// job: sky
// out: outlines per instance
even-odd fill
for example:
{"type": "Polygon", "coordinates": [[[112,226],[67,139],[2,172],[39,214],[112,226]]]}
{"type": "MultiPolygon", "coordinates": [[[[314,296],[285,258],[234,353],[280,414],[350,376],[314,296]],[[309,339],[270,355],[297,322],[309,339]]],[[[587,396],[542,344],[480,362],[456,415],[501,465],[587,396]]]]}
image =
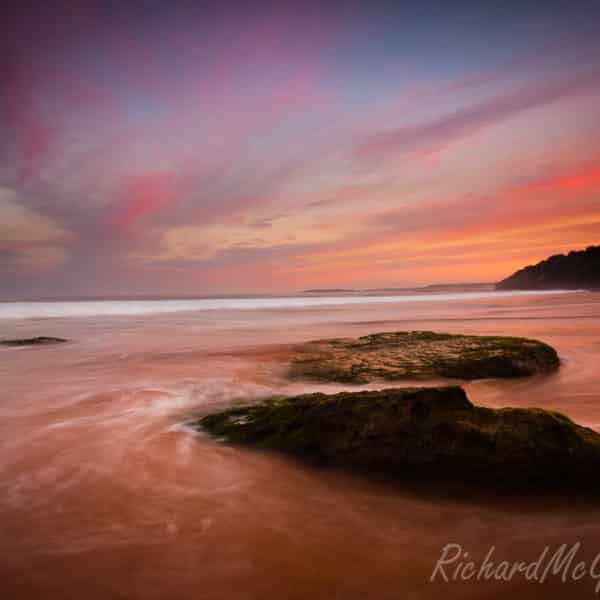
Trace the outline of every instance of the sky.
{"type": "Polygon", "coordinates": [[[135,1],[23,2],[0,13],[0,299],[94,296],[288,293],[308,288],[408,287],[438,283],[496,281],[547,256],[600,243],[600,1],[441,2],[339,2],[135,1]]]}

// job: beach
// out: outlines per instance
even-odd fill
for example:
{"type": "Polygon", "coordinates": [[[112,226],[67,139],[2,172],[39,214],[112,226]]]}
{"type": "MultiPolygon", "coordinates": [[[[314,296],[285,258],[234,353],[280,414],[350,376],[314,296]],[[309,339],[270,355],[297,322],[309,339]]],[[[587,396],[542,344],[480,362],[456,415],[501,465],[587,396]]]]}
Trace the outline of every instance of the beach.
{"type": "Polygon", "coordinates": [[[284,378],[290,344],[328,337],[352,337],[384,331],[427,330],[451,333],[527,336],[546,342],[558,351],[562,366],[553,374],[513,380],[482,380],[463,384],[472,403],[493,407],[534,406],[560,411],[581,424],[600,431],[600,381],[596,375],[600,354],[600,293],[585,292],[529,294],[488,292],[386,297],[252,299],[251,304],[226,300],[207,305],[171,301],[106,303],[90,308],[89,302],[0,304],[0,337],[7,339],[41,335],[67,338],[67,344],[40,347],[0,348],[0,526],[0,590],[5,598],[151,599],[156,598],[240,599],[285,598],[532,598],[543,590],[547,597],[594,597],[595,579],[550,577],[541,585],[516,577],[509,581],[429,581],[444,545],[455,542],[480,561],[493,546],[497,560],[534,561],[545,548],[581,543],[580,558],[591,562],[600,551],[600,506],[585,496],[502,494],[430,484],[420,486],[310,466],[285,456],[229,446],[188,428],[185,422],[225,407],[278,394],[392,387],[390,382],[360,386],[291,382],[284,378]]]}

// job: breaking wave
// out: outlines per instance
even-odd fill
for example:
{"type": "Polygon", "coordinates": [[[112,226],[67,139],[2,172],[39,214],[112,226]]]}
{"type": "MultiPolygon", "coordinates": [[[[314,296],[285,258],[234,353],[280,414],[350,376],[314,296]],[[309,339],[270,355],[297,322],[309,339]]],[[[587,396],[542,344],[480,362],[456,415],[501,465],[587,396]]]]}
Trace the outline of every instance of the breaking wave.
{"type": "Polygon", "coordinates": [[[493,298],[513,296],[567,293],[567,289],[552,291],[513,291],[503,292],[495,291],[444,293],[429,293],[394,295],[328,296],[249,297],[153,300],[101,300],[65,301],[0,302],[0,319],[55,318],[88,317],[95,316],[124,316],[204,311],[236,310],[286,309],[340,305],[346,305],[421,302],[445,302],[461,300],[493,298]]]}

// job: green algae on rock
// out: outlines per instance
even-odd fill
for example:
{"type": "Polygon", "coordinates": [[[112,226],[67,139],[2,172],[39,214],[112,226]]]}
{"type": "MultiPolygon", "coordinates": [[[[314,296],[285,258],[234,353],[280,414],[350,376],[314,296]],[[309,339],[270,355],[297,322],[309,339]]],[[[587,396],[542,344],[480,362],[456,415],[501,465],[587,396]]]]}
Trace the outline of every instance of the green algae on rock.
{"type": "Polygon", "coordinates": [[[546,343],[524,338],[492,336],[456,335],[425,331],[373,333],[359,338],[342,338],[318,340],[296,346],[288,374],[290,378],[327,382],[352,383],[358,384],[378,380],[392,381],[429,379],[438,377],[468,380],[497,377],[504,378],[525,376],[552,371],[560,365],[556,351],[546,343]]]}
{"type": "Polygon", "coordinates": [[[573,484],[594,488],[600,466],[600,434],[576,424],[562,414],[545,410],[513,408],[493,409],[473,405],[459,386],[435,388],[400,388],[377,391],[344,392],[331,395],[317,393],[285,398],[275,398],[252,406],[238,407],[204,417],[192,425],[235,443],[282,451],[327,462],[382,471],[394,476],[420,476],[461,481],[492,481],[501,485],[540,483],[561,486],[573,484]]]}
{"type": "Polygon", "coordinates": [[[40,336],[36,337],[17,339],[0,340],[0,344],[7,346],[15,346],[13,347],[21,346],[44,345],[63,343],[67,342],[67,340],[62,338],[45,336],[40,336]]]}

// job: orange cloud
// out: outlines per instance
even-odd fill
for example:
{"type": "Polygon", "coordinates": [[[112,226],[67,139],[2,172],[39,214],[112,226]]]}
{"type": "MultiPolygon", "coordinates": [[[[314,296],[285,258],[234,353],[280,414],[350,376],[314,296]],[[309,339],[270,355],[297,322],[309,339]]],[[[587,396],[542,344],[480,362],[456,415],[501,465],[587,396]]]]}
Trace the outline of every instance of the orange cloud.
{"type": "MultiPolygon", "coordinates": [[[[596,192],[600,182],[600,169],[596,161],[575,168],[572,172],[542,179],[529,184],[509,187],[489,196],[464,196],[460,198],[439,198],[409,202],[393,210],[363,214],[363,222],[355,212],[355,218],[365,225],[361,237],[356,230],[340,243],[315,247],[293,264],[295,275],[314,284],[341,284],[359,287],[377,285],[408,285],[432,282],[471,281],[494,281],[509,274],[517,268],[539,260],[551,254],[597,243],[600,236],[600,208],[596,192]]],[[[368,189],[361,192],[368,198],[368,189]]]]}

